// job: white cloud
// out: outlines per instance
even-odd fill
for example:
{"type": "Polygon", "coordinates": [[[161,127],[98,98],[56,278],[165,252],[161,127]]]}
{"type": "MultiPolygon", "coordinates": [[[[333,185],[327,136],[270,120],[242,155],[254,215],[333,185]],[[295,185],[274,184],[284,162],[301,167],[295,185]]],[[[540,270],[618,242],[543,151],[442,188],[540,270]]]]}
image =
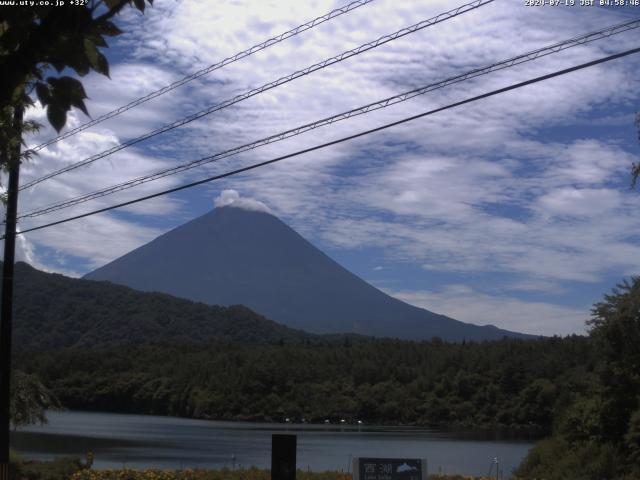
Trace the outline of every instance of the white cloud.
{"type": "Polygon", "coordinates": [[[234,190],[228,189],[222,191],[217,198],[214,199],[214,207],[222,207],[229,206],[242,209],[267,213],[272,214],[271,210],[263,203],[255,199],[243,197],[241,198],[239,193],[234,190]]]}
{"type": "MultiPolygon", "coordinates": [[[[28,242],[24,236],[17,234],[16,238],[15,249],[15,257],[16,261],[23,261],[30,264],[30,265],[37,266],[39,263],[35,254],[33,246],[28,242]]],[[[2,253],[4,256],[4,240],[2,243],[2,253]]],[[[19,232],[19,229],[16,230],[19,232]]]]}
{"type": "Polygon", "coordinates": [[[592,216],[596,217],[616,210],[622,204],[622,196],[617,190],[611,189],[580,189],[569,187],[564,187],[552,191],[540,197],[538,201],[543,212],[553,215],[563,215],[583,217],[592,216]]]}
{"type": "Polygon", "coordinates": [[[474,290],[464,285],[449,285],[437,291],[399,291],[387,293],[411,304],[429,309],[463,321],[482,325],[491,324],[501,328],[537,335],[547,335],[551,332],[558,335],[585,334],[585,322],[590,316],[590,306],[579,308],[543,302],[535,302],[519,300],[508,296],[489,295],[474,290]]]}
{"type": "MultiPolygon", "coordinates": [[[[23,259],[38,268],[57,271],[77,276],[84,272],[66,268],[58,261],[53,262],[42,253],[38,254],[40,247],[73,258],[81,259],[83,264],[91,268],[95,268],[135,248],[159,235],[161,231],[115,213],[104,213],[99,215],[22,235],[23,250],[31,253],[23,259]]],[[[19,193],[19,215],[141,176],[165,167],[173,162],[152,156],[141,150],[130,148],[86,166],[44,182],[19,193]]],[[[43,149],[38,154],[22,164],[21,171],[22,184],[48,173],[67,166],[116,145],[126,138],[127,124],[121,121],[119,128],[114,129],[103,126],[85,131],[43,149]]],[[[32,218],[20,218],[20,226],[23,230],[105,207],[173,186],[179,179],[175,177],[169,177],[110,196],[93,200],[75,207],[32,218]]],[[[181,203],[168,197],[162,197],[147,202],[143,205],[134,205],[121,209],[121,211],[144,216],[165,216],[176,212],[180,209],[181,203]]],[[[53,135],[49,128],[27,139],[31,146],[37,144],[53,135]]],[[[29,116],[43,122],[44,110],[38,104],[27,112],[29,116]]],[[[69,115],[68,128],[82,124],[80,112],[72,111],[69,115]]],[[[157,120],[151,114],[146,122],[138,121],[138,128],[147,129],[157,120]]]]}
{"type": "Polygon", "coordinates": [[[633,156],[616,146],[604,143],[594,139],[585,140],[581,139],[570,144],[555,153],[554,157],[550,158],[550,164],[545,176],[550,181],[559,185],[568,184],[585,186],[600,185],[624,175],[628,175],[631,163],[635,160],[633,156]]]}

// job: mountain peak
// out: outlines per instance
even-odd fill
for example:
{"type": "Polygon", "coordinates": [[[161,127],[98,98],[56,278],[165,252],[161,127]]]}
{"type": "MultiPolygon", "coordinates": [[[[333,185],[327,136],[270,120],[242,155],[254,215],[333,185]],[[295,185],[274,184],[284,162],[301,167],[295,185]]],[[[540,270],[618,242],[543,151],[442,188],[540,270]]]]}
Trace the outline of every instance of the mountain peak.
{"type": "Polygon", "coordinates": [[[93,280],[106,280],[144,291],[156,291],[213,305],[244,305],[271,319],[291,327],[315,333],[352,333],[417,340],[430,339],[435,336],[449,341],[499,339],[505,336],[525,337],[513,332],[465,323],[405,303],[384,293],[345,269],[310,243],[270,212],[256,206],[253,202],[243,202],[239,195],[225,191],[217,198],[216,209],[170,231],[141,247],[88,274],[85,278],[93,280]]]}

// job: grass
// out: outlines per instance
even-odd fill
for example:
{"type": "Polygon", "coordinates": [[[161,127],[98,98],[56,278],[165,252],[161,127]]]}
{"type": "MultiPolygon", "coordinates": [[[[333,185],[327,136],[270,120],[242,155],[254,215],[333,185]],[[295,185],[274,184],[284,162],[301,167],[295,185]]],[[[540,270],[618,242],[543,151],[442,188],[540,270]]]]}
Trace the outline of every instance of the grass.
{"type": "MultiPolygon", "coordinates": [[[[141,470],[126,469],[94,470],[77,458],[64,457],[51,461],[26,461],[12,453],[10,473],[10,480],[271,480],[271,475],[269,469],[259,469],[254,467],[245,469],[222,469],[218,470],[196,469],[170,470],[151,469],[141,470]]],[[[339,472],[311,472],[298,470],[296,474],[296,480],[352,480],[352,475],[339,472]]],[[[493,480],[488,477],[479,477],[456,475],[430,475],[428,480],[493,480]]]]}

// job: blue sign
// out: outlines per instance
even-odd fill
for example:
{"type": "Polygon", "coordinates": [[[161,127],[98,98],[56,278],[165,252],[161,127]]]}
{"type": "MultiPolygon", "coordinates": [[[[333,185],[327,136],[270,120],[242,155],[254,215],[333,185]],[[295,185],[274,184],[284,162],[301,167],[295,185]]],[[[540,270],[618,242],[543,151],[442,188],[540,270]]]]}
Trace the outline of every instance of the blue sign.
{"type": "Polygon", "coordinates": [[[354,475],[353,480],[427,480],[427,464],[426,459],[386,458],[370,458],[358,457],[353,460],[354,475]]]}

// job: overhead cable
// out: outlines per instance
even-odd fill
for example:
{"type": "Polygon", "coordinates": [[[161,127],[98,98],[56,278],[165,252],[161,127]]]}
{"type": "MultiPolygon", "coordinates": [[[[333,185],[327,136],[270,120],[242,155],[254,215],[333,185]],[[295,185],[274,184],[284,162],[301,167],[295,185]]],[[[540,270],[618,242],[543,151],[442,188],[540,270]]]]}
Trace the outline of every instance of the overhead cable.
{"type": "Polygon", "coordinates": [[[570,48],[617,34],[640,27],[640,18],[632,21],[612,26],[529,52],[455,76],[397,95],[291,129],[184,164],[168,168],[89,193],[22,213],[18,218],[34,217],[46,214],[141,185],[145,183],[179,173],[273,143],[296,136],[311,130],[396,104],[441,88],[517,65],[570,48]]]}
{"type": "MultiPolygon", "coordinates": [[[[23,230],[16,234],[22,234],[39,230],[124,207],[207,183],[232,176],[301,155],[358,138],[399,125],[446,110],[474,102],[483,99],[573,72],[634,54],[640,53],[640,47],[629,50],[534,78],[476,96],[435,109],[345,137],[301,150],[292,153],[237,169],[163,191],[82,214],[23,230]]],[[[1,236],[0,240],[5,238],[1,236]]]]}
{"type": "Polygon", "coordinates": [[[196,79],[223,67],[274,45],[330,20],[369,3],[375,0],[357,0],[294,28],[233,55],[183,78],[120,107],[45,142],[33,148],[32,151],[38,151],[63,139],[68,138],[80,132],[138,106],[196,79]]]}
{"type": "Polygon", "coordinates": [[[205,116],[292,81],[380,46],[433,25],[450,19],[493,2],[495,0],[474,0],[474,1],[415,24],[357,47],[288,75],[211,106],[205,109],[142,135],[124,142],[102,152],[31,181],[21,186],[19,190],[24,190],[49,179],[92,163],[143,141],[185,125],[205,116]]]}

